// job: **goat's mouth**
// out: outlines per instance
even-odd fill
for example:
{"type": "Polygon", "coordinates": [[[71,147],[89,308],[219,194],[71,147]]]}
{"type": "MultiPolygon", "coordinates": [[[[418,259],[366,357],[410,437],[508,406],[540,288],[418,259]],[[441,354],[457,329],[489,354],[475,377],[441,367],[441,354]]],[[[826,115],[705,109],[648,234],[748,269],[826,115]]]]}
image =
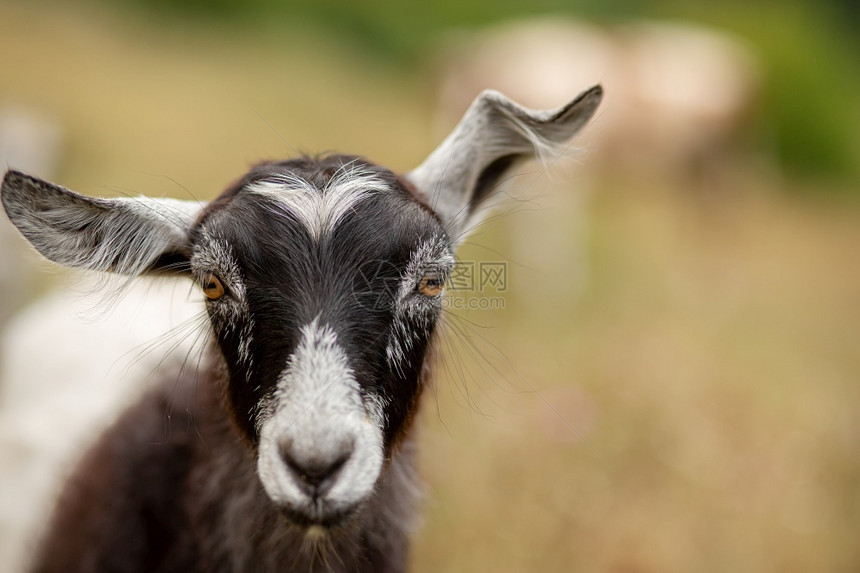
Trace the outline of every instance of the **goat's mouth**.
{"type": "Polygon", "coordinates": [[[342,508],[328,508],[324,506],[298,508],[287,505],[279,506],[279,513],[293,525],[305,530],[310,534],[317,535],[322,534],[329,530],[346,526],[355,519],[359,512],[361,504],[357,503],[348,507],[342,508]]]}

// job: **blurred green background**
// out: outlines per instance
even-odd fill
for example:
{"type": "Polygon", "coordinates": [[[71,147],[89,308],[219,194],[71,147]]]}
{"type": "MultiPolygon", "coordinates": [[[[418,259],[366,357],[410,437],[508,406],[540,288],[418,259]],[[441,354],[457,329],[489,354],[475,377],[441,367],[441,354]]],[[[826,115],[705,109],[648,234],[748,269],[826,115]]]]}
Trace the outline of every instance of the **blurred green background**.
{"type": "MultiPolygon", "coordinates": [[[[0,1],[0,109],[22,109],[57,128],[53,180],[87,194],[142,194],[211,198],[256,160],[329,150],[357,153],[404,172],[430,152],[455,120],[441,105],[440,89],[449,68],[469,56],[456,38],[478,37],[486,27],[537,15],[576,18],[608,31],[640,20],[696,23],[738,39],[756,62],[755,94],[714,167],[640,172],[591,142],[574,162],[544,175],[537,165],[526,175],[521,198],[474,236],[459,254],[466,261],[507,261],[509,281],[502,309],[451,312],[446,320],[439,379],[426,399],[420,437],[427,495],[413,553],[414,571],[756,571],[857,571],[860,567],[860,153],[860,12],[853,0],[741,2],[490,0],[444,5],[373,0],[350,3],[261,0],[139,0],[70,2],[0,1]]],[[[614,85],[600,76],[610,106],[614,85]]]]}

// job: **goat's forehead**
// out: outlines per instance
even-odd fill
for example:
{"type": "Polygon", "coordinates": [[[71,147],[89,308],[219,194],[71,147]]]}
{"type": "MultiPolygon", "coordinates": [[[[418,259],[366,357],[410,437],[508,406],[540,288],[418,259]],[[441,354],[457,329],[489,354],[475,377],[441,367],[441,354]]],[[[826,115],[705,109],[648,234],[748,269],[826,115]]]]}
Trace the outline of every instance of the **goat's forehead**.
{"type": "MultiPolygon", "coordinates": [[[[420,205],[408,182],[387,169],[355,156],[334,155],[320,158],[304,157],[283,162],[258,165],[239,182],[214,201],[203,215],[204,220],[223,210],[225,206],[238,202],[247,206],[255,204],[265,206],[270,214],[288,217],[301,224],[311,237],[318,240],[335,229],[341,221],[361,203],[375,197],[386,196],[389,209],[395,210],[398,202],[420,205]]],[[[436,218],[426,208],[424,214],[436,218]]]]}
{"type": "Polygon", "coordinates": [[[388,171],[344,166],[320,178],[319,173],[285,169],[269,172],[245,182],[208,214],[197,233],[199,247],[206,249],[206,243],[214,242],[216,247],[227,245],[233,256],[246,262],[257,261],[260,268],[287,259],[306,260],[315,253],[324,253],[342,260],[349,258],[354,262],[365,258],[406,259],[424,243],[448,243],[440,222],[388,171]]]}

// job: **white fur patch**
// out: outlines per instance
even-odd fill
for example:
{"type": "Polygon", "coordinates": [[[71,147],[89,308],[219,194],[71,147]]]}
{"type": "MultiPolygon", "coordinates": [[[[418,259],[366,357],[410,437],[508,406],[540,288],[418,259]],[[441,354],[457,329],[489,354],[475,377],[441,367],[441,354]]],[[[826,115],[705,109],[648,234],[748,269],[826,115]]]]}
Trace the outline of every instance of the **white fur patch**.
{"type": "MultiPolygon", "coordinates": [[[[117,253],[124,253],[117,270],[124,274],[137,274],[147,267],[160,255],[176,245],[182,245],[187,240],[187,235],[203,205],[195,201],[187,201],[168,198],[156,199],[142,196],[135,198],[116,198],[117,204],[124,204],[143,221],[151,221],[152,231],[138,223],[128,223],[129,233],[120,233],[118,229],[106,230],[105,236],[110,238],[100,245],[99,257],[105,259],[117,253]],[[134,238],[134,242],[128,243],[124,235],[129,235],[134,238]]],[[[103,268],[104,264],[95,260],[90,263],[95,268],[103,268]]]]}
{"type": "Polygon", "coordinates": [[[278,205],[303,224],[314,239],[319,239],[323,234],[331,233],[340,221],[361,201],[375,192],[387,190],[389,186],[376,175],[350,163],[343,166],[327,184],[324,189],[318,189],[307,181],[293,174],[285,174],[248,185],[249,191],[274,199],[278,205]]]}
{"type": "Polygon", "coordinates": [[[359,387],[345,353],[338,343],[335,331],[315,320],[302,328],[302,339],[279,379],[273,402],[262,414],[258,460],[258,473],[266,492],[276,504],[285,505],[310,516],[322,518],[328,513],[346,510],[370,495],[379,476],[383,458],[382,415],[378,404],[364,405],[359,387]],[[334,460],[350,450],[349,457],[338,473],[334,484],[320,499],[314,500],[299,487],[280,454],[285,448],[299,464],[312,460],[334,460]]]}

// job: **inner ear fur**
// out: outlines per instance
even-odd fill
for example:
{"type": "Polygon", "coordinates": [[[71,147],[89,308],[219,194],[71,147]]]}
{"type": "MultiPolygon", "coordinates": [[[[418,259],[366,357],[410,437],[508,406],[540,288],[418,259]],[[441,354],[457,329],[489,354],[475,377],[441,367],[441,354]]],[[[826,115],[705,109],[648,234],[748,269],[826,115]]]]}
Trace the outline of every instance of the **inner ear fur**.
{"type": "Polygon", "coordinates": [[[198,203],[172,199],[132,198],[92,198],[11,169],[5,175],[0,192],[3,206],[11,221],[38,252],[47,258],[64,266],[132,275],[147,273],[162,273],[183,274],[188,272],[188,260],[190,256],[189,232],[201,207],[198,203]]]}
{"type": "Polygon", "coordinates": [[[469,226],[476,213],[499,189],[507,174],[521,162],[534,157],[546,160],[556,156],[564,149],[564,144],[580,131],[594,114],[602,98],[603,88],[599,85],[586,90],[564,106],[553,110],[529,110],[498,92],[491,90],[484,91],[475,99],[453,131],[427,158],[423,163],[405,176],[418,189],[427,204],[436,212],[451,236],[459,236],[469,226]]]}

